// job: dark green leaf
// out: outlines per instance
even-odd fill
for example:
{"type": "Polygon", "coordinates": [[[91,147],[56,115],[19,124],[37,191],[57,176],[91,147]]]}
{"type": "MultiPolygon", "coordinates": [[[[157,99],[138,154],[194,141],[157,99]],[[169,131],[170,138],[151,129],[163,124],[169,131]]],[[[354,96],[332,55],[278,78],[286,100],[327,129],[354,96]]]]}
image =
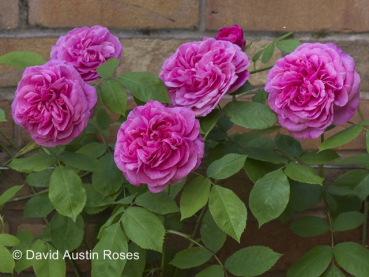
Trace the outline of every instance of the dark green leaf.
{"type": "Polygon", "coordinates": [[[110,121],[111,119],[109,115],[105,109],[99,109],[96,115],[96,118],[94,118],[96,121],[96,125],[101,132],[106,130],[108,129],[110,125],[110,121]]]}
{"type": "Polygon", "coordinates": [[[175,201],[167,194],[163,192],[158,193],[146,192],[136,198],[135,203],[136,204],[143,207],[152,212],[164,215],[167,214],[172,213],[179,212],[179,209],[175,201]]]}
{"type": "Polygon", "coordinates": [[[252,148],[242,149],[242,153],[246,154],[250,158],[261,161],[268,162],[275,164],[286,164],[287,160],[271,150],[265,149],[252,148]]]}
{"type": "Polygon", "coordinates": [[[213,256],[211,252],[204,248],[198,247],[194,247],[179,252],[176,254],[174,258],[170,263],[171,264],[179,268],[184,269],[195,267],[203,264],[206,262],[213,256]]]}
{"type": "Polygon", "coordinates": [[[315,151],[304,154],[299,158],[303,163],[312,165],[315,164],[324,164],[332,161],[340,157],[339,156],[335,151],[331,149],[326,149],[328,150],[321,151],[319,152],[315,151]]]}
{"type": "MultiPolygon", "coordinates": [[[[84,187],[86,192],[87,198],[86,207],[93,208],[106,206],[115,203],[115,199],[118,195],[117,194],[121,193],[118,191],[117,193],[103,197],[99,192],[95,190],[93,186],[90,184],[84,184],[84,187]]],[[[131,202],[132,201],[128,202],[131,203],[131,202]]]]}
{"type": "Polygon", "coordinates": [[[27,175],[25,182],[31,186],[34,187],[48,187],[49,185],[51,176],[53,172],[53,170],[47,169],[44,170],[36,173],[31,173],[27,175]]]}
{"type": "Polygon", "coordinates": [[[205,117],[200,118],[200,124],[202,133],[204,138],[206,138],[211,130],[213,129],[218,120],[220,115],[220,111],[217,109],[215,109],[205,117]]]}
{"type": "Polygon", "coordinates": [[[290,189],[291,187],[290,196],[290,202],[291,206],[295,211],[299,211],[300,212],[312,207],[317,204],[321,200],[322,194],[322,188],[320,185],[303,183],[295,181],[291,181],[290,184],[291,184],[290,189]]]}
{"type": "Polygon", "coordinates": [[[50,201],[47,193],[37,195],[31,198],[26,204],[24,208],[24,216],[25,218],[32,217],[46,217],[54,208],[54,207],[50,201]]]}
{"type": "Polygon", "coordinates": [[[212,251],[215,252],[219,251],[225,243],[227,235],[218,227],[211,214],[208,210],[204,216],[201,227],[200,232],[202,241],[207,248],[212,251]]]}
{"type": "Polygon", "coordinates": [[[287,40],[282,40],[277,42],[276,45],[278,49],[287,53],[292,53],[300,44],[301,46],[301,42],[295,39],[289,39],[287,40]]]}
{"type": "Polygon", "coordinates": [[[293,221],[290,227],[293,232],[298,235],[302,237],[307,237],[320,235],[330,230],[330,229],[326,222],[322,219],[317,217],[311,216],[306,216],[293,221]]]}
{"type": "Polygon", "coordinates": [[[369,131],[366,131],[365,136],[365,140],[367,153],[369,153],[369,131]]]}
{"type": "Polygon", "coordinates": [[[358,227],[364,223],[365,219],[365,215],[359,212],[353,211],[352,212],[348,212],[338,215],[333,224],[333,231],[337,232],[338,231],[345,231],[357,228],[358,227]]]}
{"type": "Polygon", "coordinates": [[[240,170],[243,168],[245,161],[247,157],[246,155],[243,155],[231,153],[226,155],[220,159],[215,161],[209,165],[208,169],[207,170],[207,175],[209,178],[220,179],[225,179],[235,174],[240,170]]]}
{"type": "Polygon", "coordinates": [[[9,166],[10,167],[15,170],[24,173],[38,172],[42,171],[55,164],[57,160],[58,159],[54,156],[40,153],[36,153],[29,157],[25,158],[23,158],[13,159],[9,166]]]}
{"type": "Polygon", "coordinates": [[[254,184],[258,179],[259,179],[263,177],[266,174],[279,168],[278,167],[277,165],[265,162],[247,158],[245,164],[244,168],[248,176],[254,184]]]}
{"type": "Polygon", "coordinates": [[[308,166],[303,165],[295,163],[296,162],[291,162],[286,166],[285,173],[288,177],[296,181],[302,182],[304,183],[317,184],[322,185],[324,180],[325,179],[321,177],[317,174],[316,170],[308,166]]]}
{"type": "Polygon", "coordinates": [[[272,57],[274,53],[275,49],[275,45],[273,44],[271,44],[267,46],[262,57],[262,61],[263,63],[267,63],[272,57]]]}
{"type": "Polygon", "coordinates": [[[92,158],[95,159],[99,158],[100,157],[106,152],[107,148],[108,147],[104,144],[96,142],[92,142],[86,145],[85,145],[79,149],[76,153],[87,155],[92,158]]]}
{"type": "Polygon", "coordinates": [[[338,265],[340,266],[349,273],[355,276],[369,276],[369,250],[363,246],[357,243],[351,242],[344,242],[339,244],[334,247],[334,257],[338,265]]]}
{"type": "Polygon", "coordinates": [[[291,157],[299,157],[302,153],[302,148],[300,143],[295,139],[293,137],[281,134],[277,134],[275,138],[276,147],[283,153],[288,156],[291,157]]]}
{"type": "Polygon", "coordinates": [[[100,165],[98,161],[94,159],[87,155],[83,154],[76,153],[64,151],[59,157],[59,160],[66,164],[67,165],[83,170],[88,171],[92,171],[90,172],[96,171],[100,169],[100,165]]]}
{"type": "Polygon", "coordinates": [[[0,64],[6,64],[17,68],[24,69],[27,67],[45,64],[46,62],[43,57],[39,54],[34,52],[24,51],[13,51],[0,56],[0,64]]]}
{"type": "Polygon", "coordinates": [[[128,247],[129,252],[134,254],[134,258],[129,260],[127,258],[127,262],[124,268],[124,270],[122,276],[133,277],[142,277],[145,269],[146,261],[146,250],[141,248],[135,244],[136,243],[131,242],[128,247]]]}
{"type": "Polygon", "coordinates": [[[335,164],[356,164],[364,167],[368,169],[369,167],[369,156],[368,154],[364,154],[362,155],[354,156],[340,159],[335,161],[335,164]]]}
{"type": "Polygon", "coordinates": [[[224,271],[222,267],[218,265],[212,265],[198,273],[195,277],[224,277],[224,271]]]}
{"type": "Polygon", "coordinates": [[[107,79],[112,76],[115,70],[119,65],[120,64],[120,60],[117,58],[109,58],[109,59],[98,67],[96,71],[101,78],[107,79]]]}
{"type": "Polygon", "coordinates": [[[264,51],[264,49],[263,49],[259,51],[253,56],[252,60],[254,63],[259,59],[261,55],[264,51]]]}
{"type": "Polygon", "coordinates": [[[346,275],[341,272],[343,271],[341,271],[334,265],[333,265],[327,269],[321,276],[322,277],[346,277],[346,275]]]}
{"type": "Polygon", "coordinates": [[[101,86],[101,94],[102,100],[105,105],[111,112],[116,113],[123,115],[125,115],[125,113],[127,102],[127,95],[125,90],[123,87],[117,80],[113,79],[108,79],[103,82],[101,86]]]}
{"type": "Polygon", "coordinates": [[[362,127],[357,125],[348,128],[332,136],[327,139],[322,143],[319,146],[319,151],[336,147],[347,143],[351,141],[360,135],[362,131],[362,127]]]}
{"type": "Polygon", "coordinates": [[[278,126],[273,126],[271,127],[266,129],[260,130],[254,130],[240,134],[236,134],[234,138],[234,141],[238,143],[243,142],[241,141],[246,141],[255,139],[263,135],[267,134],[272,133],[279,130],[282,127],[278,126]]]}
{"type": "Polygon", "coordinates": [[[264,90],[259,90],[254,96],[252,99],[253,102],[257,102],[263,104],[265,104],[265,101],[268,99],[269,93],[268,93],[264,90]]]}

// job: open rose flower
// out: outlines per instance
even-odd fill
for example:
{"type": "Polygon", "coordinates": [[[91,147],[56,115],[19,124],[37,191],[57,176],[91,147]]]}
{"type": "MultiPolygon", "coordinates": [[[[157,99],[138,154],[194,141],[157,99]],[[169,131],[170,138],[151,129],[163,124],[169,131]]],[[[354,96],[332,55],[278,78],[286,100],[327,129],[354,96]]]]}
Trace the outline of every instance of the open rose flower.
{"type": "Polygon", "coordinates": [[[226,27],[220,30],[217,35],[216,38],[217,40],[221,40],[228,41],[239,46],[240,46],[241,49],[244,50],[246,44],[246,40],[244,39],[243,30],[237,25],[235,25],[231,27],[226,27]]]}
{"type": "Polygon", "coordinates": [[[323,44],[317,43],[305,43],[300,46],[292,53],[279,60],[269,72],[265,89],[269,94],[269,105],[277,114],[280,125],[288,130],[292,136],[300,139],[315,138],[319,137],[329,125],[341,125],[347,122],[353,115],[359,104],[359,92],[360,78],[358,74],[355,70],[355,64],[352,57],[342,52],[342,50],[332,43],[323,44]]]}
{"type": "Polygon", "coordinates": [[[213,110],[224,94],[233,92],[245,83],[249,76],[247,69],[250,63],[246,54],[238,46],[227,41],[217,40],[205,37],[203,41],[192,42],[181,45],[174,54],[165,61],[159,76],[167,87],[170,98],[174,106],[180,106],[189,108],[194,111],[196,116],[205,116],[213,110]]]}
{"type": "Polygon", "coordinates": [[[199,122],[192,111],[186,108],[179,107],[169,108],[162,104],[156,101],[149,101],[146,105],[134,108],[128,116],[127,120],[122,124],[118,133],[114,156],[118,168],[123,171],[124,175],[131,184],[138,186],[146,183],[150,191],[155,193],[163,190],[170,184],[174,184],[183,180],[188,174],[199,166],[204,153],[204,145],[202,137],[199,134],[199,122]]]}
{"type": "Polygon", "coordinates": [[[33,140],[40,145],[51,147],[59,145],[67,144],[80,134],[86,126],[93,113],[93,109],[97,101],[96,89],[92,86],[85,83],[78,72],[75,68],[60,61],[52,60],[41,66],[35,66],[27,68],[24,72],[21,80],[18,85],[12,105],[12,114],[15,122],[29,132],[33,140]]]}
{"type": "Polygon", "coordinates": [[[99,26],[76,28],[68,32],[66,36],[61,36],[56,43],[53,47],[52,45],[51,58],[61,60],[75,67],[86,82],[95,80],[99,78],[98,74],[96,73],[96,69],[102,64],[110,58],[120,58],[122,51],[122,46],[118,38],[110,33],[107,28],[99,26]]]}

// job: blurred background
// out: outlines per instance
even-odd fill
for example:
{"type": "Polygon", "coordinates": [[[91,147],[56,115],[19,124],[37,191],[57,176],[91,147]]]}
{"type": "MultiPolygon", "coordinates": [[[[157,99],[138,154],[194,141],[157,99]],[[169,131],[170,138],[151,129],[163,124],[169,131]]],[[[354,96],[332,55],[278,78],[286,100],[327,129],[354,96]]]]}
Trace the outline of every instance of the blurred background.
{"type": "MultiPolygon", "coordinates": [[[[116,74],[133,71],[148,71],[158,74],[164,61],[184,42],[200,40],[205,36],[214,37],[221,28],[238,24],[243,30],[248,45],[252,39],[254,43],[246,52],[251,59],[261,46],[289,31],[294,31],[293,37],[304,42],[333,42],[356,60],[356,69],[361,77],[361,108],[365,118],[369,119],[368,91],[369,87],[369,0],[163,0],[4,0],[0,0],[0,55],[13,51],[22,50],[38,52],[48,60],[51,48],[60,36],[65,34],[71,29],[77,27],[99,25],[107,27],[115,35],[119,37],[123,45],[122,65],[116,74]]],[[[290,220],[283,224],[278,221],[271,222],[258,229],[257,224],[249,212],[248,225],[240,244],[230,238],[218,257],[224,260],[237,249],[250,245],[265,245],[284,255],[266,276],[285,276],[285,270],[298,260],[306,251],[315,245],[330,242],[328,234],[310,238],[299,238],[289,230],[290,220]]],[[[0,63],[0,108],[5,109],[7,123],[0,123],[0,128],[20,146],[24,145],[30,141],[28,134],[12,122],[10,107],[17,84],[21,77],[22,71],[0,63]]],[[[15,233],[20,230],[31,230],[37,237],[42,230],[43,222],[37,219],[24,219],[22,211],[25,201],[7,205],[5,212],[6,232],[15,233]]],[[[230,183],[223,181],[223,185],[232,187],[246,203],[252,184],[244,172],[240,172],[230,183]]],[[[0,193],[11,186],[24,183],[23,177],[15,172],[9,170],[0,174],[0,193]]],[[[363,135],[341,148],[339,154],[345,156],[365,152],[365,137],[363,135]]],[[[341,234],[340,241],[353,240],[361,242],[361,228],[341,234]]],[[[267,72],[263,73],[252,75],[250,82],[255,86],[264,86],[267,72]]],[[[302,145],[306,149],[314,149],[319,143],[313,140],[305,140],[302,145]]],[[[90,223],[87,231],[92,238],[99,219],[90,223]]],[[[337,170],[326,170],[327,178],[332,181],[338,174],[337,170]]],[[[267,65],[272,64],[284,54],[276,49],[273,58],[267,65]]],[[[322,215],[321,206],[317,205],[309,214],[322,215]]],[[[82,264],[80,269],[88,276],[89,264],[82,264]]],[[[110,141],[115,141],[117,128],[111,130],[110,141]]],[[[17,196],[31,194],[26,187],[17,196]]],[[[0,163],[7,159],[6,154],[0,152],[0,163]]],[[[21,276],[33,276],[32,271],[21,276]]],[[[258,62],[256,68],[266,66],[258,62]]],[[[242,131],[234,127],[233,132],[242,131]]],[[[352,121],[358,121],[356,114],[352,121]]],[[[1,136],[1,142],[8,144],[1,136]]],[[[225,97],[223,104],[227,102],[225,97]]]]}

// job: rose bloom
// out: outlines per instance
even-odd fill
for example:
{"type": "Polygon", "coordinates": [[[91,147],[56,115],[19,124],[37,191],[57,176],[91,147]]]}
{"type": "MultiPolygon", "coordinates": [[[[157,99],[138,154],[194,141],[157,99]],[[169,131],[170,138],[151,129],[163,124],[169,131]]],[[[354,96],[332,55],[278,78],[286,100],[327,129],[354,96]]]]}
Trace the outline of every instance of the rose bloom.
{"type": "Polygon", "coordinates": [[[119,169],[123,171],[124,175],[131,184],[138,186],[146,183],[150,191],[156,193],[161,191],[166,188],[169,184],[174,184],[183,180],[188,174],[199,166],[204,153],[204,143],[202,138],[199,134],[200,125],[194,114],[190,109],[179,107],[169,108],[159,102],[150,100],[146,105],[134,108],[129,114],[126,121],[122,124],[118,133],[114,156],[115,161],[119,169]]]}
{"type": "Polygon", "coordinates": [[[110,58],[120,58],[122,51],[122,46],[118,38],[110,33],[107,28],[99,26],[76,28],[68,32],[66,36],[61,36],[56,43],[53,47],[52,45],[51,58],[54,59],[62,60],[76,68],[86,82],[95,80],[99,78],[98,74],[96,73],[96,69],[110,58]]]}
{"type": "Polygon", "coordinates": [[[220,30],[217,35],[216,38],[217,40],[221,40],[228,41],[239,46],[240,46],[241,49],[244,50],[246,44],[246,40],[244,39],[243,30],[237,25],[235,25],[231,27],[226,27],[220,30]]]}
{"type": "Polygon", "coordinates": [[[191,42],[181,45],[174,54],[165,61],[159,76],[167,87],[170,98],[174,106],[180,106],[189,108],[194,111],[196,116],[205,116],[213,110],[224,94],[234,92],[245,83],[249,76],[247,69],[250,63],[246,54],[238,46],[227,41],[216,40],[212,38],[204,38],[204,41],[191,42]]]}
{"type": "Polygon", "coordinates": [[[15,122],[29,132],[33,140],[40,145],[51,147],[59,145],[64,145],[69,143],[83,131],[93,114],[93,109],[97,101],[96,89],[92,86],[85,83],[78,72],[75,68],[60,61],[55,60],[51,60],[42,66],[35,66],[26,68],[16,90],[14,100],[12,104],[12,114],[15,122]]]}
{"type": "Polygon", "coordinates": [[[355,70],[355,64],[352,57],[342,52],[342,50],[332,43],[323,44],[317,43],[305,43],[300,46],[292,53],[279,60],[269,72],[265,89],[269,94],[269,104],[273,111],[277,114],[280,125],[288,130],[294,137],[299,139],[316,138],[320,136],[329,125],[341,125],[347,122],[353,115],[359,104],[359,92],[360,78],[358,74],[355,70]]]}

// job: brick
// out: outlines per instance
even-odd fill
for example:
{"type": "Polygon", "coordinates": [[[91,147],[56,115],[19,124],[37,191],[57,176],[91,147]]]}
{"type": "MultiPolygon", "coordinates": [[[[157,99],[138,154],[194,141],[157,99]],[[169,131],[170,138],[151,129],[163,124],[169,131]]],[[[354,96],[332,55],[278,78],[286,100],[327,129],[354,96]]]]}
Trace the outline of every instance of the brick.
{"type": "Polygon", "coordinates": [[[169,28],[193,28],[199,23],[199,0],[155,0],[151,1],[139,0],[122,0],[118,1],[98,0],[85,0],[87,1],[71,0],[60,1],[54,0],[29,0],[29,23],[32,25],[40,25],[48,27],[77,27],[98,25],[115,28],[146,29],[169,28]]]}
{"type": "Polygon", "coordinates": [[[44,224],[40,224],[26,223],[21,223],[18,227],[17,232],[22,231],[20,230],[25,230],[29,231],[33,233],[35,238],[36,238],[42,235],[42,231],[45,226],[44,224]]]}
{"type": "Polygon", "coordinates": [[[328,0],[324,1],[316,0],[294,0],[276,1],[262,0],[258,1],[248,0],[241,1],[233,0],[213,0],[207,1],[206,18],[206,28],[212,30],[218,30],[226,26],[231,26],[236,23],[246,31],[313,31],[326,30],[344,32],[352,31],[357,32],[366,32],[369,28],[369,19],[367,15],[369,11],[369,2],[364,0],[358,0],[354,1],[346,0],[328,0]]]}
{"type": "Polygon", "coordinates": [[[0,0],[0,29],[8,29],[15,28],[18,26],[19,14],[19,10],[18,1],[0,0]]]}

